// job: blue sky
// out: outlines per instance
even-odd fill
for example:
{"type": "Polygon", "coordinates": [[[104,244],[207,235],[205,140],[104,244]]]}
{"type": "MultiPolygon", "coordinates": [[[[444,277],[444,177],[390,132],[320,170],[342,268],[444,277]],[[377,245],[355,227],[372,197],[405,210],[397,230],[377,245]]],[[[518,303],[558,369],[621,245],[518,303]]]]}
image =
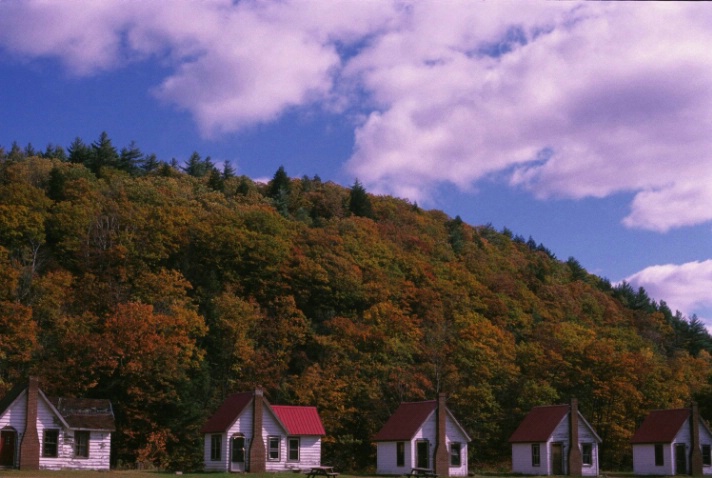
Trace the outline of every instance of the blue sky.
{"type": "Polygon", "coordinates": [[[76,136],[91,143],[105,130],[119,149],[134,140],[144,152],[184,161],[194,150],[256,179],[269,179],[281,164],[291,176],[316,175],[350,187],[357,177],[370,192],[407,198],[425,208],[440,209],[473,225],[489,223],[544,244],[563,261],[572,255],[589,271],[613,281],[627,280],[687,316],[696,314],[712,326],[712,87],[712,6],[703,2],[635,3],[308,0],[282,1],[175,0],[169,3],[132,0],[72,1],[0,0],[0,145],[8,149],[13,141],[42,150],[49,142],[67,147],[76,136]]]}

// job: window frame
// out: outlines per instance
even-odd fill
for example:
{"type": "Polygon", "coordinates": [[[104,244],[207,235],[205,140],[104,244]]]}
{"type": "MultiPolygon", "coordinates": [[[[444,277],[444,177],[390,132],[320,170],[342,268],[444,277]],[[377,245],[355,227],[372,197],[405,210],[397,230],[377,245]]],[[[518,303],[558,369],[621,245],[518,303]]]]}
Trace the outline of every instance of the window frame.
{"type": "Polygon", "coordinates": [[[532,467],[540,467],[541,465],[541,451],[540,444],[538,443],[532,443],[531,446],[531,457],[532,467]]]}
{"type": "Polygon", "coordinates": [[[585,466],[593,466],[593,443],[581,443],[581,450],[582,464],[585,466]]]}
{"type": "Polygon", "coordinates": [[[89,431],[81,430],[77,430],[74,434],[74,454],[75,458],[90,458],[90,440],[91,434],[89,431]]]}
{"type": "Polygon", "coordinates": [[[712,466],[712,445],[708,444],[704,444],[701,446],[701,450],[703,466],[708,466],[706,467],[712,466]]]}
{"type": "Polygon", "coordinates": [[[665,465],[664,454],[663,444],[661,443],[657,443],[655,444],[654,445],[654,460],[655,466],[663,466],[665,465]]]}
{"type": "Polygon", "coordinates": [[[287,437],[287,462],[300,462],[300,437],[287,437]],[[296,451],[296,457],[292,454],[296,451]],[[294,444],[296,444],[296,448],[293,447],[294,444]]]}
{"type": "Polygon", "coordinates": [[[281,437],[279,436],[271,435],[267,437],[267,457],[268,461],[280,461],[281,455],[281,437]],[[276,452],[276,456],[274,458],[272,455],[273,451],[276,452]],[[276,446],[272,445],[276,442],[276,446]]]}
{"type": "Polygon", "coordinates": [[[213,461],[222,461],[222,434],[212,434],[211,437],[210,460],[213,461]]]}
{"type": "Polygon", "coordinates": [[[399,467],[404,467],[405,465],[405,442],[401,441],[397,441],[399,442],[396,442],[396,466],[399,467]]]}
{"type": "Polygon", "coordinates": [[[42,450],[42,458],[59,458],[59,429],[43,429],[42,450]]]}
{"type": "Polygon", "coordinates": [[[462,467],[462,444],[459,442],[450,442],[450,467],[462,467]]]}

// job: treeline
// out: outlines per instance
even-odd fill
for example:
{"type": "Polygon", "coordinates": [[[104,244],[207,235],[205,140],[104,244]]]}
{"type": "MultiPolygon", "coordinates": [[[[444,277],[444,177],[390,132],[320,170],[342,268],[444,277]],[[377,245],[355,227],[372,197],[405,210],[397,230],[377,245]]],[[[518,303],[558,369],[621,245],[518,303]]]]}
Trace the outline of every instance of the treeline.
{"type": "Polygon", "coordinates": [[[200,468],[202,456],[201,424],[227,394],[262,385],[272,403],[317,405],[327,431],[323,459],[345,470],[364,470],[375,465],[371,438],[401,401],[433,398],[438,390],[449,393],[449,405],[473,438],[472,464],[503,462],[509,459],[508,437],[533,405],[567,402],[573,395],[604,441],[602,458],[604,470],[630,467],[629,437],[649,409],[681,406],[698,399],[703,417],[712,417],[711,338],[697,318],[688,319],[626,284],[615,285],[585,271],[573,257],[561,262],[541,244],[488,226],[472,227],[459,219],[394,198],[369,195],[358,182],[348,189],[316,177],[291,178],[281,167],[268,184],[256,183],[195,153],[181,166],[142,154],[135,146],[116,150],[105,135],[82,149],[78,140],[63,154],[49,147],[45,153],[13,147],[0,152],[0,394],[29,374],[38,375],[49,394],[111,398],[118,418],[112,458],[123,463],[142,461],[183,469],[200,468]]]}

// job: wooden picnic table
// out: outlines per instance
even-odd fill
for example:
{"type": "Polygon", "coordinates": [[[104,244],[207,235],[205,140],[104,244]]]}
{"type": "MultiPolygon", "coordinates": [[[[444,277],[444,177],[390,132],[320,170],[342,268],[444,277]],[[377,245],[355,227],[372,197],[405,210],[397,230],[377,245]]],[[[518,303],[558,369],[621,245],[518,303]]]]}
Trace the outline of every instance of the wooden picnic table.
{"type": "Polygon", "coordinates": [[[413,468],[408,476],[413,477],[438,478],[438,475],[433,470],[429,468],[424,468],[417,467],[413,468]]]}
{"type": "Polygon", "coordinates": [[[317,466],[312,468],[307,474],[307,478],[315,478],[324,477],[333,478],[337,477],[340,473],[334,472],[334,467],[328,466],[317,466]]]}

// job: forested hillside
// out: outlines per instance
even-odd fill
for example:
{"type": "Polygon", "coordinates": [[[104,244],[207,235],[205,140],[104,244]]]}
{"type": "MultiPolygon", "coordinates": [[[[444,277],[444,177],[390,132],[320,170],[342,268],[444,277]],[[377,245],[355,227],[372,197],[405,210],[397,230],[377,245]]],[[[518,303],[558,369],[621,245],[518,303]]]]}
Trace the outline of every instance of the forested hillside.
{"type": "Polygon", "coordinates": [[[350,189],[316,178],[290,179],[282,168],[268,185],[259,184],[194,153],[184,167],[143,154],[134,144],[117,152],[106,133],[89,146],[78,139],[66,151],[60,147],[0,150],[0,395],[29,374],[37,375],[48,394],[109,398],[114,403],[118,429],[114,437],[114,460],[131,463],[138,460],[184,469],[201,466],[202,448],[199,426],[227,394],[263,385],[271,403],[317,405],[327,431],[323,459],[345,470],[374,466],[374,449],[369,440],[401,401],[432,399],[439,390],[449,393],[449,405],[473,438],[471,463],[505,462],[511,453],[506,439],[533,405],[568,402],[573,395],[602,438],[604,470],[630,465],[630,436],[644,415],[653,408],[686,406],[693,398],[700,401],[702,416],[712,418],[710,336],[698,320],[681,316],[625,284],[613,288],[607,280],[587,273],[573,257],[563,262],[534,240],[486,226],[471,226],[438,211],[426,211],[404,200],[369,195],[358,182],[350,189]]]}

